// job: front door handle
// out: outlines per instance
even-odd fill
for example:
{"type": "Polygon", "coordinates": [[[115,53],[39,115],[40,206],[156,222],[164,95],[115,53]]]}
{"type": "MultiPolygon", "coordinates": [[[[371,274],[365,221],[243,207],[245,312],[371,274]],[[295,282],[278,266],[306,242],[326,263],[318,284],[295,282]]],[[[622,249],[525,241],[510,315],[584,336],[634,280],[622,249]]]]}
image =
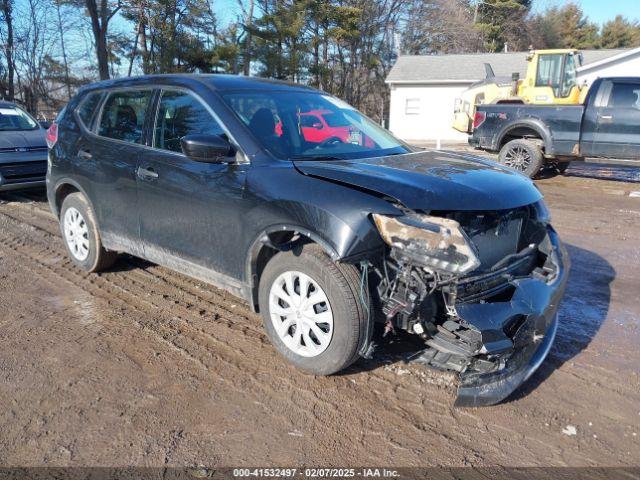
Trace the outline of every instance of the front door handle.
{"type": "Polygon", "coordinates": [[[92,154],[88,151],[80,149],[77,154],[77,157],[83,160],[89,160],[92,158],[92,154]]]}
{"type": "Polygon", "coordinates": [[[599,119],[607,122],[609,122],[613,121],[613,116],[611,115],[601,115],[599,119]]]}
{"type": "Polygon", "coordinates": [[[154,169],[149,167],[145,168],[141,167],[138,167],[137,171],[137,175],[140,179],[145,180],[153,180],[158,178],[158,174],[154,169]]]}

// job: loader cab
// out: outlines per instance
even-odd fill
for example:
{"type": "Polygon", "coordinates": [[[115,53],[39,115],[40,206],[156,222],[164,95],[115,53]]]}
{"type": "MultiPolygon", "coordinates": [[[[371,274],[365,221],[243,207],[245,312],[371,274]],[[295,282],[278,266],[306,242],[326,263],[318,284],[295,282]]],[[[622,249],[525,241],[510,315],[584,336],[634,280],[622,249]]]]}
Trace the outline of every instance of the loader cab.
{"type": "Polygon", "coordinates": [[[577,70],[582,64],[582,54],[575,50],[541,50],[539,51],[531,51],[527,58],[528,63],[526,77],[522,83],[519,94],[523,99],[525,103],[540,104],[580,104],[581,89],[577,81],[577,70]]]}
{"type": "Polygon", "coordinates": [[[484,80],[473,84],[461,94],[460,98],[455,101],[453,128],[461,132],[471,134],[473,130],[473,122],[477,105],[483,104],[506,103],[519,103],[545,105],[577,105],[583,102],[588,90],[578,85],[577,76],[577,70],[582,64],[582,55],[578,50],[565,49],[563,50],[531,50],[525,59],[528,61],[525,78],[495,76],[492,68],[486,66],[487,76],[484,80]]]}

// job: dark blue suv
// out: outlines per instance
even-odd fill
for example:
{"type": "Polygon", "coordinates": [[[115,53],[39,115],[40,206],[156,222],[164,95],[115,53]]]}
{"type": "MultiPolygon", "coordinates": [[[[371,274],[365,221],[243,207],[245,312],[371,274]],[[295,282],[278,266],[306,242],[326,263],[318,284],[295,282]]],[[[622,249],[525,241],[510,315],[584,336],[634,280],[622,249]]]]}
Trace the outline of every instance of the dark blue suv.
{"type": "Polygon", "coordinates": [[[47,146],[45,142],[45,130],[31,115],[13,103],[0,101],[0,192],[10,190],[38,187],[42,188],[45,183],[45,179],[47,160],[47,146]]]}
{"type": "Polygon", "coordinates": [[[411,355],[415,361],[460,373],[458,405],[494,404],[507,396],[539,366],[551,347],[557,326],[556,313],[567,277],[567,257],[553,228],[539,191],[522,175],[478,158],[435,151],[416,151],[337,98],[309,88],[278,82],[231,76],[161,75],[101,82],[84,88],[67,106],[49,132],[48,196],[52,211],[57,215],[70,257],[77,266],[92,273],[109,267],[122,252],[160,264],[233,292],[262,314],[265,329],[275,347],[294,365],[313,374],[328,375],[344,369],[361,356],[375,355],[377,331],[402,331],[415,335],[421,346],[411,355]],[[306,135],[305,113],[325,111],[346,128],[343,136],[306,135]]]}

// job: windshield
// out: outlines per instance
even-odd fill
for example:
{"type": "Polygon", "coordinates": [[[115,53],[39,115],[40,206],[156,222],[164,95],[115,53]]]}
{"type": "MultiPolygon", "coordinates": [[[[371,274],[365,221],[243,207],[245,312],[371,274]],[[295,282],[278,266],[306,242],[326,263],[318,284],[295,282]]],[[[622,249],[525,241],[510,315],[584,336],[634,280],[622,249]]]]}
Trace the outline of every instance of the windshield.
{"type": "Polygon", "coordinates": [[[12,107],[0,107],[0,131],[9,131],[32,130],[37,129],[39,125],[32,117],[20,108],[11,106],[12,107]]]}
{"type": "Polygon", "coordinates": [[[389,133],[349,105],[333,97],[315,92],[302,92],[280,91],[278,92],[234,92],[223,95],[226,102],[261,144],[266,149],[278,158],[297,159],[351,159],[382,156],[410,152],[409,148],[389,133]]]}

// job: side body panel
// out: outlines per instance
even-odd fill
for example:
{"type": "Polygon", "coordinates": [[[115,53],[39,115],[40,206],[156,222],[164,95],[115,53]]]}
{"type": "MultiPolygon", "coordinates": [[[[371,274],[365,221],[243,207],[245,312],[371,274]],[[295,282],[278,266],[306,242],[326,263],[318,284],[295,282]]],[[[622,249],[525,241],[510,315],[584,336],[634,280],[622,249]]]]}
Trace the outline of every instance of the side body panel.
{"type": "Polygon", "coordinates": [[[586,109],[585,118],[582,127],[582,144],[585,154],[596,157],[603,157],[627,159],[640,158],[640,79],[618,79],[599,81],[600,88],[597,93],[591,97],[586,109]],[[620,102],[619,91],[620,87],[632,96],[625,102],[620,102]]]}
{"type": "Polygon", "coordinates": [[[499,151],[503,144],[503,140],[518,129],[528,128],[537,132],[544,142],[546,154],[568,156],[575,155],[580,141],[580,131],[584,108],[578,105],[572,106],[506,105],[483,105],[477,109],[486,114],[486,120],[474,132],[470,140],[471,144],[490,151],[499,151]]]}

